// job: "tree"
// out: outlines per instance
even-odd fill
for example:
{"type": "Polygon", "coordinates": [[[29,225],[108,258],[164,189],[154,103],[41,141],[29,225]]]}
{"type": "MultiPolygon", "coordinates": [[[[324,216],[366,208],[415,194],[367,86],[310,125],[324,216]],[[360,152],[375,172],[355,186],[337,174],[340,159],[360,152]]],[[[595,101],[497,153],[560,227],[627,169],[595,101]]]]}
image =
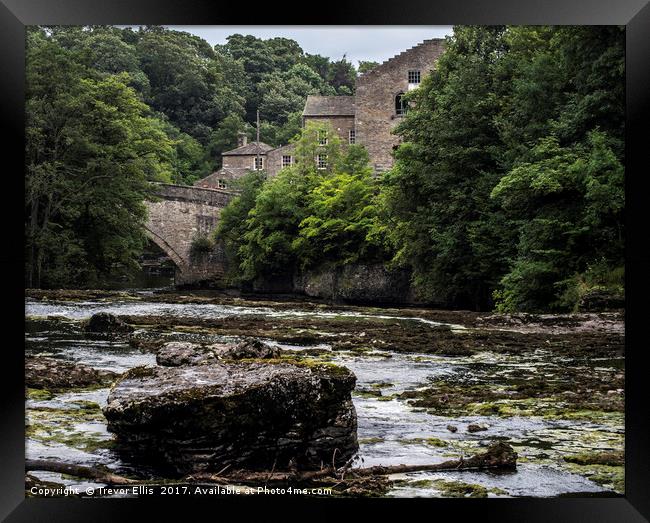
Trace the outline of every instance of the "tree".
{"type": "Polygon", "coordinates": [[[496,294],[499,309],[503,311],[561,309],[572,308],[575,304],[574,275],[587,272],[591,266],[605,259],[615,266],[623,265],[623,220],[624,198],[623,167],[609,145],[605,134],[595,130],[588,136],[588,144],[561,147],[557,138],[552,136],[541,139],[532,152],[532,161],[519,164],[501,179],[492,192],[493,197],[501,202],[504,208],[520,222],[518,252],[511,269],[503,278],[496,294]]]}
{"type": "Polygon", "coordinates": [[[224,118],[210,134],[208,143],[205,149],[205,159],[211,165],[213,170],[221,166],[221,154],[226,151],[231,150],[237,147],[239,134],[243,133],[248,136],[252,136],[253,131],[251,126],[245,123],[242,117],[237,114],[230,114],[224,118]]]}
{"type": "Polygon", "coordinates": [[[507,147],[502,159],[509,171],[494,189],[493,197],[501,203],[509,218],[519,224],[517,253],[495,292],[499,310],[559,310],[574,309],[585,292],[594,285],[622,289],[624,231],[622,215],[624,207],[623,179],[624,143],[624,40],[622,28],[613,27],[510,28],[507,34],[510,50],[504,64],[512,72],[512,90],[504,99],[504,109],[499,119],[500,134],[507,147]]]}
{"type": "Polygon", "coordinates": [[[136,47],[142,69],[148,77],[151,88],[151,95],[146,100],[154,109],[167,115],[172,123],[204,144],[206,144],[211,130],[227,115],[235,113],[243,114],[245,100],[229,85],[227,75],[221,75],[214,51],[205,41],[186,33],[155,29],[145,30],[136,47]]]}
{"type": "Polygon", "coordinates": [[[378,237],[370,235],[374,229],[377,215],[376,198],[379,189],[377,181],[372,175],[367,152],[361,145],[351,145],[337,168],[337,172],[330,177],[325,178],[307,194],[307,216],[299,225],[299,236],[294,240],[293,247],[303,268],[311,268],[328,264],[333,266],[363,262],[385,262],[386,254],[378,237]]]}
{"type": "Polygon", "coordinates": [[[248,196],[254,192],[254,206],[249,207],[252,198],[248,197],[232,206],[237,208],[227,212],[226,216],[235,215],[243,217],[243,209],[247,210],[244,230],[238,229],[232,220],[219,227],[218,238],[230,243],[231,258],[239,264],[242,280],[253,280],[259,277],[288,277],[298,266],[299,262],[295,251],[294,242],[298,236],[300,223],[307,217],[307,195],[322,180],[332,175],[341,160],[341,144],[336,132],[326,124],[309,123],[303,130],[295,143],[294,164],[281,170],[278,175],[254,190],[249,187],[248,196]],[[325,168],[319,168],[317,161],[319,155],[326,160],[325,168]],[[320,144],[325,135],[328,142],[324,145],[320,144]],[[236,251],[236,256],[231,255],[236,251]]]}
{"type": "Polygon", "coordinates": [[[407,95],[412,108],[397,129],[404,141],[396,153],[396,165],[386,177],[385,205],[389,224],[387,230],[397,252],[395,262],[413,269],[414,284],[423,297],[459,306],[481,308],[489,306],[492,291],[505,270],[512,245],[511,229],[490,197],[490,192],[500,177],[500,167],[497,161],[499,143],[494,121],[499,109],[498,95],[505,82],[493,73],[498,57],[504,52],[503,27],[487,28],[465,27],[457,28],[434,72],[423,79],[421,86],[407,95]]]}
{"type": "Polygon", "coordinates": [[[331,63],[329,68],[327,80],[330,85],[340,94],[350,94],[354,93],[356,78],[356,71],[353,65],[348,61],[344,55],[340,60],[331,63]]]}
{"type": "Polygon", "coordinates": [[[309,94],[319,94],[323,85],[322,80],[313,70],[303,64],[297,64],[284,73],[276,72],[268,76],[260,85],[260,90],[263,94],[260,101],[260,116],[270,122],[281,124],[286,122],[289,114],[301,111],[304,105],[306,98],[309,94]]]}
{"type": "Polygon", "coordinates": [[[329,58],[320,55],[314,54],[305,54],[302,62],[318,73],[322,80],[325,82],[328,80],[330,73],[330,62],[329,58]]]}
{"type": "Polygon", "coordinates": [[[220,220],[214,235],[216,240],[221,242],[224,248],[229,267],[229,276],[232,281],[239,281],[243,279],[240,269],[242,262],[240,254],[240,248],[242,244],[242,239],[246,231],[246,222],[251,211],[255,207],[256,199],[266,178],[264,171],[249,171],[245,176],[235,182],[234,188],[240,193],[224,208],[220,215],[220,220]]]}
{"type": "Polygon", "coordinates": [[[172,147],[156,120],[148,115],[148,110],[130,86],[127,74],[99,77],[77,62],[77,52],[64,49],[40,29],[29,31],[27,61],[26,190],[27,286],[93,285],[102,280],[132,270],[145,241],[143,226],[146,215],[144,200],[150,193],[150,181],[170,180],[172,147]]]}
{"type": "Polygon", "coordinates": [[[173,148],[173,152],[170,158],[170,166],[172,170],[171,182],[182,185],[191,185],[211,171],[214,165],[206,155],[205,151],[199,142],[189,135],[182,132],[174,126],[163,116],[158,120],[161,131],[168,137],[173,148]]]}
{"type": "Polygon", "coordinates": [[[379,63],[374,61],[359,61],[358,73],[363,74],[370,71],[379,65],[379,63]]]}

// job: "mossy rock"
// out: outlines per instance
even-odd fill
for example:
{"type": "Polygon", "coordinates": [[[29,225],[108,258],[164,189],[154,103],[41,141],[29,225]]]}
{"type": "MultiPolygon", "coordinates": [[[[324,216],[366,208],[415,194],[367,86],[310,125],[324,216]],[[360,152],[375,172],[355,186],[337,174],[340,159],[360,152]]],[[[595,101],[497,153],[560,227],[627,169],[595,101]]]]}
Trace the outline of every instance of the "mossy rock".
{"type": "Polygon", "coordinates": [[[104,413],[108,421],[108,430],[116,434],[119,449],[135,459],[182,474],[208,469],[220,469],[227,465],[238,468],[283,470],[290,462],[302,469],[317,468],[332,461],[343,464],[355,454],[358,448],[356,432],[356,413],[350,397],[357,378],[347,368],[317,361],[279,358],[243,360],[206,365],[171,367],[144,367],[132,369],[122,376],[110,393],[104,413]]]}

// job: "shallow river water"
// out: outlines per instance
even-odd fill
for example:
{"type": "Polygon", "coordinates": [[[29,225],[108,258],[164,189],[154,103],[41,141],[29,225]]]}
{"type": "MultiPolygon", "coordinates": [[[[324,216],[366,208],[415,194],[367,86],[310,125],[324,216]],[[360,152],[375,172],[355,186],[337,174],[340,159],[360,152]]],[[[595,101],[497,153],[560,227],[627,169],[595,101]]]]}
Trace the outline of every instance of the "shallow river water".
{"type": "MultiPolygon", "coordinates": [[[[561,359],[541,352],[525,360],[488,352],[459,357],[380,351],[360,353],[335,351],[329,360],[350,368],[357,377],[357,389],[353,396],[358,417],[359,459],[356,463],[361,466],[434,463],[471,455],[491,441],[506,438],[519,454],[517,472],[501,474],[480,472],[411,473],[392,477],[396,481],[388,496],[440,496],[439,480],[454,480],[486,487],[489,497],[512,496],[605,495],[613,492],[564,465],[558,456],[585,451],[622,449],[624,433],[619,419],[593,421],[550,419],[532,416],[468,416],[458,417],[436,416],[411,406],[396,394],[425,386],[433,378],[444,376],[471,381],[475,375],[485,376],[486,368],[495,373],[510,372],[518,366],[538,367],[542,373],[547,365],[562,365],[561,359]],[[471,424],[484,425],[487,430],[470,434],[466,428],[471,424]],[[381,395],[367,395],[366,391],[381,391],[381,395]],[[450,424],[458,428],[455,433],[447,428],[450,424]]],[[[147,471],[122,461],[111,447],[112,436],[106,429],[105,419],[95,411],[83,411],[91,402],[104,407],[109,389],[61,393],[27,400],[28,437],[26,443],[26,456],[32,459],[54,459],[84,465],[103,465],[119,473],[146,476],[147,471]]],[[[221,318],[233,316],[304,317],[372,314],[380,318],[396,317],[377,313],[302,310],[298,304],[294,309],[276,309],[272,307],[148,302],[145,295],[143,301],[115,300],[62,302],[26,300],[26,317],[55,317],[81,320],[101,311],[124,315],[183,316],[202,318],[221,318]]],[[[101,369],[122,372],[135,366],[155,364],[155,354],[132,347],[126,343],[87,339],[75,329],[44,327],[33,321],[26,334],[27,355],[40,354],[82,363],[101,369]]],[[[38,478],[84,488],[93,483],[54,473],[35,472],[38,478]]],[[[299,351],[310,347],[275,343],[285,349],[299,351]]],[[[403,321],[437,323],[416,316],[403,321]]],[[[327,343],[317,348],[329,350],[327,343]]],[[[179,332],[178,337],[189,336],[179,332]]]]}

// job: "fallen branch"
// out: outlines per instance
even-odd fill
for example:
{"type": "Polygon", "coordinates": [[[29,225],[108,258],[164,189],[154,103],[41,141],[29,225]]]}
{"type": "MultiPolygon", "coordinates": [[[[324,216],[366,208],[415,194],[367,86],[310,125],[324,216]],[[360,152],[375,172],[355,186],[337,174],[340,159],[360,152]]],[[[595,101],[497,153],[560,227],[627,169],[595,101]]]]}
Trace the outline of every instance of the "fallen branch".
{"type": "Polygon", "coordinates": [[[268,483],[297,485],[329,479],[336,481],[340,480],[343,473],[349,479],[423,471],[471,471],[492,469],[511,470],[516,468],[517,454],[508,443],[499,442],[489,447],[486,451],[466,459],[451,460],[436,464],[383,466],[377,466],[362,468],[334,469],[330,467],[316,471],[294,472],[260,472],[241,470],[233,471],[224,476],[208,473],[196,473],[186,477],[186,481],[208,481],[216,483],[236,483],[246,485],[255,485],[268,483]]]}
{"type": "Polygon", "coordinates": [[[111,473],[100,469],[53,461],[43,460],[25,460],[25,471],[44,471],[60,473],[82,478],[93,479],[100,483],[104,483],[108,485],[134,485],[143,482],[128,478],[111,473]]]}

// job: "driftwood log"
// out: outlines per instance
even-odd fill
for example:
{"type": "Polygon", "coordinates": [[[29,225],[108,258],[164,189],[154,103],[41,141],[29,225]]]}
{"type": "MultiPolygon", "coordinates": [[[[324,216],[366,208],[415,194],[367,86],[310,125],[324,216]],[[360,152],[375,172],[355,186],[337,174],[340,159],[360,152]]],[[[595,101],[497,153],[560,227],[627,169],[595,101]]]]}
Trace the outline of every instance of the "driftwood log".
{"type": "Polygon", "coordinates": [[[248,471],[244,470],[230,471],[224,469],[217,473],[198,473],[187,476],[181,480],[147,481],[132,479],[117,475],[105,470],[54,461],[40,460],[26,460],[25,467],[26,471],[46,471],[62,473],[82,478],[89,478],[108,485],[120,485],[191,484],[206,483],[210,484],[269,485],[281,486],[286,485],[333,485],[345,480],[350,480],[401,473],[424,471],[438,471],[515,470],[517,454],[509,444],[500,441],[490,446],[485,452],[477,454],[466,459],[451,460],[435,464],[413,465],[379,466],[363,468],[353,468],[345,467],[337,469],[330,467],[315,471],[291,471],[287,472],[277,471],[248,471]]]}
{"type": "Polygon", "coordinates": [[[490,446],[485,452],[477,454],[466,459],[451,460],[435,464],[383,466],[377,466],[362,468],[345,468],[334,469],[330,467],[315,471],[295,472],[262,472],[239,470],[226,473],[198,473],[186,477],[186,481],[205,481],[217,483],[237,483],[245,485],[274,484],[289,484],[294,485],[323,480],[328,478],[334,481],[346,478],[351,479],[373,476],[385,476],[393,474],[423,471],[473,471],[491,469],[512,470],[516,469],[517,454],[509,444],[503,442],[499,442],[490,446]]]}

